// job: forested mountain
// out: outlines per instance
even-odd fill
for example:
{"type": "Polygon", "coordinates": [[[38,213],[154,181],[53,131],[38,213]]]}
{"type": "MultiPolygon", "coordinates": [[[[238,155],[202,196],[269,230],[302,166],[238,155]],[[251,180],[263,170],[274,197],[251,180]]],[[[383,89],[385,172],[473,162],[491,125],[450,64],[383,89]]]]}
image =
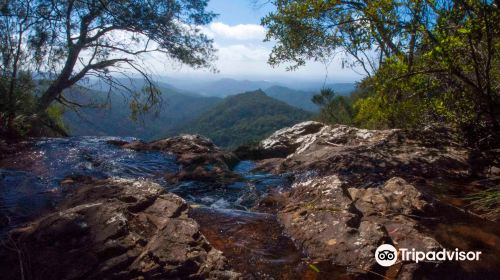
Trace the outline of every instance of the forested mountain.
{"type": "Polygon", "coordinates": [[[233,148],[239,145],[250,142],[259,140],[267,136],[275,130],[306,120],[312,117],[312,113],[293,107],[281,101],[272,98],[268,96],[261,90],[257,90],[227,97],[215,106],[202,114],[194,120],[184,125],[179,126],[176,131],[188,133],[197,133],[210,138],[218,145],[233,148]]]}
{"type": "Polygon", "coordinates": [[[263,90],[267,95],[271,97],[284,102],[292,106],[305,110],[313,112],[317,112],[320,108],[311,101],[316,92],[310,91],[304,91],[291,89],[287,87],[281,86],[273,86],[263,90]]]}
{"type": "MultiPolygon", "coordinates": [[[[224,99],[199,95],[162,84],[160,89],[163,97],[163,103],[157,116],[152,112],[148,113],[137,121],[132,121],[130,115],[129,100],[119,93],[110,95],[109,107],[92,106],[81,108],[77,112],[67,109],[64,113],[64,122],[71,135],[133,136],[146,140],[150,140],[185,132],[201,134],[211,138],[218,144],[222,146],[232,146],[260,139],[275,130],[312,117],[312,113],[299,109],[304,104],[308,104],[312,109],[314,105],[310,100],[312,93],[296,91],[283,87],[274,87],[269,91],[275,95],[277,100],[268,96],[261,90],[230,96],[224,99]],[[296,107],[295,108],[277,99],[280,99],[296,107]]],[[[82,104],[102,104],[108,96],[106,92],[93,90],[80,86],[75,86],[66,91],[66,99],[82,104]]]]}
{"type": "MultiPolygon", "coordinates": [[[[318,94],[320,90],[298,90],[283,86],[279,86],[275,85],[264,90],[267,95],[274,98],[282,101],[288,104],[308,111],[315,112],[319,111],[318,105],[314,104],[312,101],[313,96],[318,94]]],[[[324,87],[333,89],[337,96],[346,96],[350,94],[355,88],[355,83],[335,83],[327,85],[324,87]]]]}
{"type": "MultiPolygon", "coordinates": [[[[159,113],[156,117],[153,112],[146,114],[142,120],[135,122],[130,119],[130,113],[131,113],[127,99],[119,94],[111,95],[110,108],[105,109],[101,108],[83,108],[77,113],[68,109],[64,114],[64,121],[71,135],[100,135],[123,136],[132,136],[147,140],[153,139],[164,136],[173,128],[181,122],[188,122],[194,119],[221,100],[220,98],[198,96],[194,94],[187,94],[174,88],[161,88],[163,100],[159,113]]],[[[95,91],[81,87],[73,87],[67,91],[67,98],[80,103],[88,103],[91,101],[89,96],[96,96],[95,91]]],[[[99,99],[93,101],[102,102],[107,95],[105,92],[98,92],[99,99]]]]}

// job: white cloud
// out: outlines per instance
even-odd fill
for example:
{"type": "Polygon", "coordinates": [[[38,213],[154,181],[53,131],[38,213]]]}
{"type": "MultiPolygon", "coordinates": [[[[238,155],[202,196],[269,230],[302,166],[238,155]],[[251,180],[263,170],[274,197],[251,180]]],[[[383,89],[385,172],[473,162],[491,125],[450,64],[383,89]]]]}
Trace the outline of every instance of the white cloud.
{"type": "Polygon", "coordinates": [[[212,37],[221,37],[229,39],[245,41],[246,40],[257,40],[262,41],[265,37],[266,31],[264,27],[256,24],[240,24],[231,26],[220,22],[214,22],[209,25],[208,28],[203,28],[206,34],[212,37]]]}
{"type": "MultiPolygon", "coordinates": [[[[265,28],[256,24],[246,24],[230,25],[220,22],[216,22],[206,26],[197,26],[208,36],[214,39],[214,46],[218,51],[217,55],[219,59],[215,63],[216,67],[220,72],[219,76],[224,77],[238,77],[244,79],[252,77],[269,78],[273,76],[286,77],[290,79],[304,78],[322,80],[325,76],[325,66],[318,62],[311,61],[305,66],[294,72],[287,72],[284,65],[274,68],[267,64],[268,57],[271,52],[274,42],[263,42],[266,32],[265,28]]],[[[181,76],[188,73],[199,73],[204,71],[195,70],[158,55],[154,55],[145,59],[145,63],[151,67],[159,75],[177,75],[181,76]]],[[[342,69],[339,61],[336,61],[329,66],[329,77],[331,77],[336,81],[342,81],[353,80],[356,75],[350,70],[342,69]]]]}
{"type": "Polygon", "coordinates": [[[262,46],[251,45],[245,44],[237,44],[225,46],[221,46],[216,44],[216,48],[220,51],[218,53],[219,60],[230,61],[255,61],[264,62],[267,60],[270,50],[262,46]]]}

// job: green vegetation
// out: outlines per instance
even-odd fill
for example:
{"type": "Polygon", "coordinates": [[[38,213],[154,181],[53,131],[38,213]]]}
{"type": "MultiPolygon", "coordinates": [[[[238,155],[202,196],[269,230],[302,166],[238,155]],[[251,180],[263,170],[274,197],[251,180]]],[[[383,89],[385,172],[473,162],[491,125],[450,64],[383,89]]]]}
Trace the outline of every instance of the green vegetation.
{"type": "MultiPolygon", "coordinates": [[[[267,95],[273,98],[277,99],[286,103],[292,106],[308,111],[314,112],[318,112],[319,108],[318,104],[315,104],[312,99],[317,92],[310,90],[312,91],[297,90],[282,86],[273,86],[264,90],[267,95]]],[[[328,88],[330,88],[336,92],[336,94],[343,96],[348,96],[354,91],[355,87],[355,83],[336,83],[327,85],[328,88]]]]}
{"type": "Polygon", "coordinates": [[[0,132],[10,135],[18,135],[29,131],[28,127],[38,128],[50,121],[51,127],[57,129],[58,120],[52,120],[56,115],[60,115],[62,111],[58,109],[48,109],[56,103],[70,108],[81,108],[81,104],[70,102],[65,96],[64,91],[91,76],[108,85],[110,93],[129,89],[117,80],[117,76],[128,76],[133,71],[144,78],[146,86],[139,90],[129,90],[130,112],[133,118],[158,106],[161,102],[160,92],[152,82],[147,66],[142,63],[144,55],[154,53],[195,68],[208,68],[213,70],[214,50],[211,40],[197,28],[189,27],[206,25],[212,21],[216,14],[206,11],[207,0],[132,0],[128,1],[114,0],[88,1],[64,0],[8,0],[0,2],[0,83],[0,132]],[[23,82],[34,77],[39,80],[44,80],[45,86],[29,87],[23,82]],[[127,34],[129,39],[119,40],[113,39],[115,34],[127,34]]]}
{"type": "MultiPolygon", "coordinates": [[[[0,94],[0,135],[6,133],[6,128],[9,127],[13,130],[18,131],[19,134],[26,134],[30,129],[28,118],[30,117],[31,111],[35,106],[36,101],[34,96],[32,93],[35,87],[34,83],[29,72],[22,72],[18,74],[19,86],[15,87],[11,94],[0,94]],[[12,98],[12,94],[16,96],[16,99],[12,98]]],[[[7,87],[10,87],[7,79],[1,78],[0,81],[0,88],[3,88],[3,91],[7,92],[7,87]]]]}
{"type": "Polygon", "coordinates": [[[352,103],[352,98],[344,96],[337,96],[334,90],[328,88],[321,90],[320,94],[319,94],[312,97],[312,102],[317,105],[321,107],[321,109],[318,116],[318,120],[325,123],[344,124],[348,125],[353,124],[354,115],[354,111],[352,103]]]}
{"type": "Polygon", "coordinates": [[[140,138],[148,141],[182,133],[197,133],[207,136],[219,145],[232,148],[244,143],[255,142],[259,140],[278,129],[311,118],[313,114],[290,106],[282,102],[264,95],[262,91],[252,92],[231,96],[225,99],[195,95],[165,85],[161,87],[164,103],[169,109],[143,114],[139,122],[134,122],[129,118],[131,109],[126,98],[113,95],[109,101],[109,108],[101,108],[100,104],[104,104],[107,97],[106,93],[78,86],[67,90],[65,95],[69,101],[85,104],[99,104],[95,106],[86,106],[77,111],[67,110],[63,113],[65,125],[71,135],[131,136],[140,138]]]}
{"type": "Polygon", "coordinates": [[[312,102],[312,97],[314,96],[314,92],[310,92],[290,89],[291,88],[280,86],[273,86],[264,90],[266,94],[271,97],[284,102],[290,105],[307,111],[316,112],[319,110],[318,106],[312,102]]]}
{"type": "Polygon", "coordinates": [[[311,118],[312,114],[308,112],[292,107],[282,102],[269,97],[262,91],[258,90],[228,97],[193,121],[178,128],[178,132],[191,133],[197,133],[210,138],[218,145],[225,147],[234,148],[240,145],[260,140],[279,129],[311,118]]]}
{"type": "Polygon", "coordinates": [[[491,187],[483,191],[469,195],[466,199],[470,201],[470,205],[480,211],[496,213],[500,213],[500,185],[496,185],[498,186],[491,187]]]}
{"type": "MultiPolygon", "coordinates": [[[[359,86],[360,95],[352,99],[355,125],[372,128],[398,127],[403,128],[416,128],[434,123],[445,124],[460,129],[462,138],[471,146],[482,150],[498,145],[500,98],[500,20],[498,2],[486,0],[472,1],[468,0],[458,1],[382,0],[366,1],[288,0],[275,0],[276,11],[263,18],[262,24],[268,28],[267,39],[278,41],[268,61],[272,65],[290,63],[289,69],[293,70],[303,65],[310,59],[322,61],[340,52],[344,54],[342,63],[346,67],[357,67],[366,71],[366,77],[359,86]]],[[[347,111],[349,103],[333,97],[331,106],[325,103],[323,111],[340,109],[347,111]]],[[[351,120],[338,116],[331,120],[342,122],[351,120]]]]}
{"type": "Polygon", "coordinates": [[[0,79],[0,88],[8,86],[13,88],[12,95],[8,94],[0,94],[0,136],[17,137],[21,137],[29,135],[66,135],[66,128],[64,125],[62,117],[64,109],[60,104],[53,104],[48,107],[46,111],[34,116],[33,113],[36,109],[37,103],[36,91],[41,85],[32,79],[30,72],[19,72],[14,87],[4,79],[0,79]]]}
{"type": "MultiPolygon", "coordinates": [[[[162,85],[159,88],[162,92],[163,103],[165,108],[156,112],[149,112],[142,114],[139,121],[133,121],[130,119],[131,111],[128,100],[120,95],[112,95],[108,101],[109,107],[104,109],[99,106],[86,106],[76,111],[70,110],[66,110],[64,114],[64,121],[68,127],[70,135],[109,136],[130,136],[148,140],[160,138],[166,135],[172,135],[174,128],[180,124],[192,121],[219,102],[221,98],[200,96],[184,92],[166,85],[162,85]]],[[[77,86],[67,90],[65,95],[69,101],[85,104],[104,104],[108,95],[104,92],[77,86]]],[[[140,80],[132,80],[136,84],[140,84],[140,80]]],[[[128,94],[125,90],[124,94],[128,94]]]]}

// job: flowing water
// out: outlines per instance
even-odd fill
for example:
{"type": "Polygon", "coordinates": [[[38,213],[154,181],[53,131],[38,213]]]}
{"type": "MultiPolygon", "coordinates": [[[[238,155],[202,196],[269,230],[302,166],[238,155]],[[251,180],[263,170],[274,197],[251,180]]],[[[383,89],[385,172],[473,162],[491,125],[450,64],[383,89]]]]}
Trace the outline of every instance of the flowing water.
{"type": "Polygon", "coordinates": [[[177,167],[174,157],[157,152],[148,152],[140,153],[115,147],[106,142],[114,138],[99,137],[80,137],[76,138],[48,138],[34,142],[27,148],[21,150],[17,153],[5,156],[0,161],[0,229],[7,230],[51,210],[64,195],[64,189],[60,187],[60,183],[65,177],[75,175],[84,175],[99,178],[113,177],[136,178],[148,178],[160,180],[165,171],[175,171],[177,167]]]}
{"type": "MultiPolygon", "coordinates": [[[[157,151],[138,152],[120,148],[108,143],[109,139],[130,141],[134,138],[98,137],[72,137],[70,138],[47,138],[27,143],[14,154],[0,155],[0,238],[11,229],[36,218],[53,209],[66,193],[65,187],[61,187],[61,181],[68,176],[90,176],[98,178],[114,177],[152,180],[187,200],[191,207],[190,216],[200,224],[200,229],[214,247],[224,252],[231,266],[244,274],[246,279],[347,279],[352,278],[346,268],[334,266],[328,263],[310,263],[296,248],[290,239],[284,235],[275,215],[251,211],[259,200],[269,194],[275,194],[288,187],[290,183],[286,175],[282,176],[250,172],[256,165],[250,161],[240,162],[233,170],[244,178],[237,182],[223,186],[194,181],[169,184],[164,179],[164,174],[174,172],[179,169],[174,156],[157,151]]],[[[464,250],[482,250],[486,260],[479,263],[465,264],[464,270],[474,273],[493,269],[500,261],[500,224],[491,222],[486,223],[481,219],[467,214],[459,215],[451,207],[448,215],[446,209],[442,211],[445,218],[421,224],[441,243],[450,248],[460,248],[464,250]]],[[[448,272],[453,274],[454,267],[450,267],[448,272]]],[[[448,194],[443,198],[453,197],[448,194]]]]}
{"type": "Polygon", "coordinates": [[[183,182],[173,185],[167,183],[164,179],[165,174],[177,171],[180,167],[176,164],[175,157],[169,154],[157,151],[138,152],[118,147],[108,143],[111,140],[130,141],[134,138],[96,137],[72,137],[70,138],[47,138],[32,143],[29,147],[11,155],[4,156],[0,161],[0,215],[3,221],[2,226],[6,228],[12,227],[35,217],[41,213],[52,209],[65,194],[65,189],[60,186],[61,181],[69,176],[91,176],[97,178],[105,178],[114,177],[152,180],[184,198],[194,206],[203,206],[220,209],[236,209],[246,211],[253,207],[258,199],[267,193],[269,189],[275,189],[286,185],[286,177],[267,174],[254,174],[249,171],[254,168],[253,162],[247,161],[240,162],[233,170],[243,176],[242,180],[226,186],[213,185],[206,183],[193,181],[183,182]]]}
{"type": "Polygon", "coordinates": [[[69,138],[47,138],[28,143],[27,147],[13,154],[3,155],[0,160],[0,234],[4,234],[9,230],[53,210],[57,204],[66,194],[65,188],[59,183],[68,176],[90,176],[98,178],[120,177],[152,180],[184,198],[190,203],[192,209],[190,214],[200,225],[201,230],[212,244],[227,256],[231,265],[245,274],[246,278],[303,279],[316,279],[335,275],[339,277],[345,275],[345,269],[317,263],[314,268],[320,268],[328,273],[316,273],[289,239],[284,236],[275,216],[271,214],[252,212],[251,210],[261,197],[265,196],[270,190],[276,191],[289,185],[287,177],[260,173],[251,173],[255,163],[248,161],[241,162],[233,169],[244,179],[226,186],[212,185],[200,182],[183,182],[175,185],[169,184],[164,180],[164,174],[174,172],[179,168],[175,161],[175,157],[166,153],[153,151],[139,152],[120,148],[108,143],[109,140],[119,140],[130,141],[134,138],[98,137],[73,137],[69,138]]]}

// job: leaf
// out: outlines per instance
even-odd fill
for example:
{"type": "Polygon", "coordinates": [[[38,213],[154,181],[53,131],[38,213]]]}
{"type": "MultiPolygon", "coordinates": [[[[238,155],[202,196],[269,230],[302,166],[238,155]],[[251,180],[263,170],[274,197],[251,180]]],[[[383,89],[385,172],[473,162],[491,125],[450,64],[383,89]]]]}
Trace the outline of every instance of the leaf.
{"type": "Polygon", "coordinates": [[[314,271],[318,273],[320,273],[320,269],[315,265],[313,264],[309,264],[309,268],[314,271]]]}

